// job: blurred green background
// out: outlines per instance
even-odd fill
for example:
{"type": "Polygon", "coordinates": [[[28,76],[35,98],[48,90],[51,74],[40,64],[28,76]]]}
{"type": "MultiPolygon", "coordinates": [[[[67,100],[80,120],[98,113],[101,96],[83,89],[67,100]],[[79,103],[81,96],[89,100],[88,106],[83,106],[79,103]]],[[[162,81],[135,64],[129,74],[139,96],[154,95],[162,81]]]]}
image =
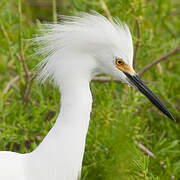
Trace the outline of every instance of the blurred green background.
{"type": "MultiPolygon", "coordinates": [[[[57,20],[56,14],[75,15],[80,11],[88,12],[91,10],[95,10],[104,15],[110,17],[118,17],[129,25],[133,36],[134,48],[138,46],[136,53],[136,71],[140,73],[143,67],[179,46],[180,28],[180,0],[90,0],[21,0],[0,0],[0,150],[9,150],[24,153],[31,152],[42,140],[53,125],[56,118],[59,112],[60,96],[58,89],[48,82],[43,85],[38,84],[33,75],[33,68],[42,58],[33,56],[34,48],[28,40],[35,36],[41,23],[52,22],[57,20]]],[[[152,106],[151,103],[134,89],[128,88],[125,85],[111,81],[107,83],[97,82],[91,82],[91,88],[94,101],[90,125],[88,133],[82,172],[82,180],[121,180],[138,179],[147,180],[151,179],[159,180],[180,179],[180,60],[179,49],[173,54],[159,64],[152,67],[143,75],[143,79],[148,85],[160,98],[165,103],[176,119],[176,123],[168,119],[152,106]],[[149,153],[143,148],[146,148],[153,153],[154,157],[149,153]]]]}

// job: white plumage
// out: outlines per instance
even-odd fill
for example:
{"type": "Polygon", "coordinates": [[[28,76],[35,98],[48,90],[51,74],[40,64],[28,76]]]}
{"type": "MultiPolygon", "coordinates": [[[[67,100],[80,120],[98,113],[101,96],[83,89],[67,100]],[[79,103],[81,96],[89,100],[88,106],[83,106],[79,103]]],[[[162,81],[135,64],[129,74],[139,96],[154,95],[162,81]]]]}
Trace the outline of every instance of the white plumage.
{"type": "MultiPolygon", "coordinates": [[[[116,19],[117,24],[113,24],[110,22],[103,16],[94,12],[93,14],[81,13],[79,17],[59,16],[64,20],[58,24],[53,24],[43,25],[46,27],[42,31],[42,36],[36,38],[33,40],[41,46],[37,51],[37,54],[50,54],[39,64],[43,68],[40,75],[40,79],[44,81],[48,78],[58,81],[65,73],[60,70],[65,69],[60,67],[67,65],[69,66],[73,62],[79,66],[75,68],[82,69],[83,65],[91,62],[82,57],[83,61],[82,64],[77,64],[79,59],[73,58],[73,54],[79,56],[89,56],[93,59],[95,63],[98,63],[98,58],[102,64],[96,68],[101,68],[102,65],[109,66],[109,63],[115,63],[112,58],[119,57],[123,58],[132,67],[133,51],[133,46],[132,41],[131,34],[127,25],[117,20],[116,19]],[[45,63],[47,65],[44,67],[45,63]],[[66,62],[69,61],[69,63],[66,62]]],[[[114,68],[111,72],[107,71],[106,73],[113,73],[113,77],[116,72],[119,79],[119,71],[114,72],[114,68]]],[[[101,69],[101,72],[98,69],[97,73],[102,73],[104,73],[104,69],[101,69]]],[[[66,70],[70,70],[70,68],[66,68],[66,70]]]]}
{"type": "Polygon", "coordinates": [[[139,86],[130,80],[136,76],[132,67],[133,49],[131,34],[126,24],[118,23],[112,24],[104,17],[97,13],[89,14],[84,13],[77,17],[63,17],[64,20],[58,24],[49,24],[41,30],[41,35],[33,40],[41,47],[37,50],[37,54],[48,55],[38,66],[40,73],[39,77],[43,82],[47,79],[54,81],[60,87],[61,95],[61,106],[60,113],[53,127],[41,143],[32,153],[26,154],[21,154],[10,152],[0,152],[0,180],[76,180],[80,176],[86,137],[88,128],[92,103],[92,99],[89,84],[90,80],[96,75],[102,73],[108,74],[116,78],[120,78],[122,82],[134,84],[132,85],[139,86]],[[121,69],[118,59],[122,58],[125,70],[121,69]]]}

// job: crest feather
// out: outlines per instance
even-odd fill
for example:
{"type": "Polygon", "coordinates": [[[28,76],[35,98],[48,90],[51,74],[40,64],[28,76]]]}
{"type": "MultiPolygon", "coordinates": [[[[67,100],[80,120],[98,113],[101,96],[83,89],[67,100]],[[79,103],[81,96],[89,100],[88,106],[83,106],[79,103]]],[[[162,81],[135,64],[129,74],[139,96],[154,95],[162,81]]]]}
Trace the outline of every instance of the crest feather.
{"type": "Polygon", "coordinates": [[[133,51],[131,34],[129,29],[126,24],[116,20],[116,23],[112,23],[103,16],[95,12],[91,14],[81,12],[79,16],[60,16],[61,21],[56,24],[46,24],[42,25],[42,27],[39,31],[39,35],[32,40],[38,45],[37,51],[36,49],[36,54],[40,55],[44,55],[47,57],[39,63],[37,66],[39,72],[40,72],[39,78],[43,83],[47,79],[54,79],[54,69],[59,63],[59,61],[63,61],[64,56],[64,52],[67,52],[67,49],[71,54],[72,49],[75,48],[80,51],[89,50],[93,51],[93,48],[97,49],[103,46],[109,47],[109,45],[119,46],[122,54],[131,56],[126,58],[132,61],[132,53],[133,51]],[[63,59],[61,57],[63,53],[63,59]]]}

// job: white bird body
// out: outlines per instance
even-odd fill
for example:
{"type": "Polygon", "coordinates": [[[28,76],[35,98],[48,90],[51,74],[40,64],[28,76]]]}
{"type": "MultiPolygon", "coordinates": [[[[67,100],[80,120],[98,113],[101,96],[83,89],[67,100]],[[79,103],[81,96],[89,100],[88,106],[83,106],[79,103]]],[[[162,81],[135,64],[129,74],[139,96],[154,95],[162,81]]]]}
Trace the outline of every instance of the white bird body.
{"type": "Polygon", "coordinates": [[[25,180],[25,173],[26,163],[27,165],[26,159],[24,154],[14,153],[16,152],[1,151],[0,154],[0,179],[5,180],[11,180],[9,179],[18,180],[25,180]]]}
{"type": "MultiPolygon", "coordinates": [[[[54,126],[37,149],[32,153],[32,162],[34,166],[29,167],[31,170],[29,176],[32,176],[32,180],[41,179],[46,180],[51,179],[56,180],[60,179],[65,180],[76,180],[81,171],[81,167],[85,145],[85,141],[88,128],[90,114],[92,101],[88,81],[78,81],[77,83],[75,78],[72,78],[73,82],[73,92],[71,91],[67,92],[70,84],[65,83],[67,86],[61,89],[62,94],[61,101],[62,102],[61,111],[59,117],[58,117],[54,126]],[[38,173],[44,168],[43,173],[38,173]]],[[[71,81],[68,82],[71,83],[71,81]]]]}
{"type": "MultiPolygon", "coordinates": [[[[38,50],[38,54],[47,54],[47,57],[39,64],[40,74],[39,78],[43,81],[49,79],[53,81],[60,87],[61,97],[61,106],[60,113],[53,127],[38,147],[33,152],[26,154],[21,154],[9,152],[0,152],[0,179],[5,180],[76,180],[80,176],[83,157],[85,146],[86,136],[88,128],[92,103],[92,99],[89,84],[92,78],[98,74],[103,73],[109,74],[114,77],[119,79],[123,82],[129,83],[130,81],[144,94],[148,96],[149,93],[154,104],[158,101],[158,98],[153,96],[152,94],[137,77],[132,67],[133,49],[131,34],[127,26],[122,24],[112,24],[105,18],[98,14],[84,14],[79,17],[65,17],[65,21],[60,24],[47,25],[47,29],[43,30],[46,34],[36,38],[35,41],[43,46],[38,50]]],[[[162,106],[160,103],[156,106],[162,106]]]]}
{"type": "Polygon", "coordinates": [[[79,175],[80,175],[83,156],[85,145],[85,141],[88,128],[89,120],[91,109],[92,100],[90,91],[89,86],[89,82],[85,80],[78,81],[75,77],[72,76],[72,81],[69,81],[69,85],[66,80],[66,86],[62,86],[61,90],[62,94],[61,99],[62,105],[60,114],[56,121],[54,126],[36,150],[31,153],[27,154],[20,154],[12,152],[0,152],[0,179],[7,180],[37,180],[41,179],[46,180],[52,179],[53,180],[76,180],[79,175]],[[73,85],[73,91],[68,91],[70,84],[73,85]]]}
{"type": "Polygon", "coordinates": [[[73,75],[69,83],[65,82],[65,86],[61,86],[61,104],[62,102],[61,111],[59,117],[58,117],[54,126],[39,146],[32,153],[26,154],[20,154],[12,152],[0,152],[0,179],[7,180],[41,180],[39,179],[48,180],[50,179],[55,180],[76,180],[78,176],[80,176],[82,162],[85,145],[85,141],[88,128],[89,120],[91,109],[92,99],[89,87],[89,81],[81,79],[79,82],[73,75]],[[69,86],[73,85],[73,91],[68,91],[69,86]]]}

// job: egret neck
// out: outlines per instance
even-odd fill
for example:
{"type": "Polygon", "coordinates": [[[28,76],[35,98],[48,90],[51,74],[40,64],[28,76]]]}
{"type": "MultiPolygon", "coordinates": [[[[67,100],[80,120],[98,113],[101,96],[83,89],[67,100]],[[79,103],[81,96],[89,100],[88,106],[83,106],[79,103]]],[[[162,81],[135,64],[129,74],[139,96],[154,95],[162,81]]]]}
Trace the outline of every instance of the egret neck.
{"type": "Polygon", "coordinates": [[[61,100],[61,104],[60,113],[53,127],[40,145],[32,154],[34,166],[33,167],[33,172],[37,171],[36,175],[32,178],[47,180],[51,179],[68,180],[76,180],[80,174],[83,157],[84,150],[85,146],[86,136],[88,129],[89,122],[92,103],[92,98],[89,86],[89,80],[72,76],[71,78],[65,79],[60,82],[61,100]],[[40,170],[44,173],[38,171],[40,170]]]}

